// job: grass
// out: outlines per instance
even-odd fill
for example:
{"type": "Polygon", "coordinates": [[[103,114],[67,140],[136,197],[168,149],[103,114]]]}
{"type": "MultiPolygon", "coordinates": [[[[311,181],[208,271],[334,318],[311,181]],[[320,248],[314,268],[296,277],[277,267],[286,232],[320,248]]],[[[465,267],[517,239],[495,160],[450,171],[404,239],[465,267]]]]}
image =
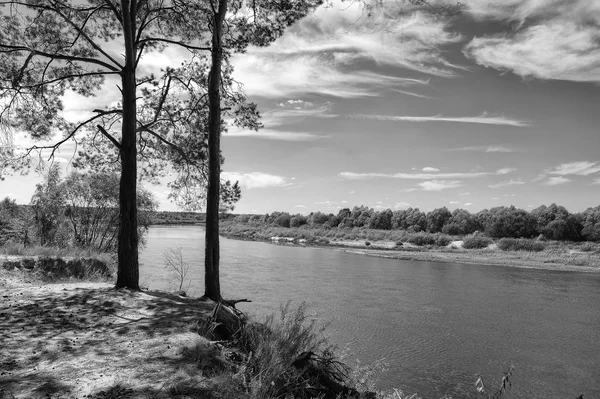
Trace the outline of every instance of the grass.
{"type": "Polygon", "coordinates": [[[583,271],[600,271],[600,243],[585,242],[545,241],[519,239],[518,248],[529,248],[525,250],[499,250],[489,246],[494,243],[493,239],[482,235],[454,236],[438,233],[434,234],[422,232],[417,233],[399,230],[374,230],[362,228],[313,228],[307,225],[294,228],[245,224],[232,221],[222,221],[221,226],[221,234],[235,238],[273,242],[272,237],[282,237],[291,239],[278,242],[337,247],[363,254],[406,260],[448,262],[540,268],[544,269],[583,271]],[[463,249],[447,246],[453,241],[463,241],[463,249]],[[543,245],[543,250],[538,250],[543,245]]]}
{"type": "Polygon", "coordinates": [[[8,270],[16,269],[26,271],[29,277],[43,283],[65,281],[75,279],[85,281],[106,281],[112,278],[116,271],[114,255],[86,250],[67,248],[43,247],[29,247],[25,248],[19,244],[8,243],[0,248],[0,254],[4,254],[4,259],[0,258],[0,264],[3,269],[8,270]]]}
{"type": "Polygon", "coordinates": [[[105,253],[99,252],[89,249],[85,249],[74,247],[39,246],[30,246],[24,247],[23,244],[11,242],[8,242],[1,246],[0,247],[0,255],[17,256],[39,256],[69,258],[73,257],[86,258],[102,258],[110,255],[105,253]]]}

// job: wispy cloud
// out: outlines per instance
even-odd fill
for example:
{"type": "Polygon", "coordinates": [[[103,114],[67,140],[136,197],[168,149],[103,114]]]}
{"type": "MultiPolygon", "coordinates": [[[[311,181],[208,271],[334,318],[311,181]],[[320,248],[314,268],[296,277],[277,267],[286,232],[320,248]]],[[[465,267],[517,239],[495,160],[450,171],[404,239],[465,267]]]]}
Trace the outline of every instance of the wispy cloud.
{"type": "Polygon", "coordinates": [[[374,178],[385,178],[408,179],[421,180],[438,179],[474,178],[492,175],[502,175],[510,173],[516,169],[511,168],[498,169],[496,172],[467,172],[445,173],[397,173],[393,174],[379,173],[364,173],[342,172],[338,175],[343,178],[351,180],[356,180],[374,178]]]}
{"type": "Polygon", "coordinates": [[[516,168],[501,168],[496,171],[496,174],[501,175],[503,175],[511,173],[517,170],[516,168]]]}
{"type": "Polygon", "coordinates": [[[306,208],[306,206],[301,204],[300,205],[296,205],[293,207],[298,208],[306,208]]]}
{"type": "Polygon", "coordinates": [[[600,178],[596,178],[598,179],[594,179],[590,185],[600,185],[600,178]]]}
{"type": "Polygon", "coordinates": [[[497,152],[502,153],[507,153],[514,152],[514,150],[510,148],[506,147],[502,145],[494,145],[490,146],[474,146],[462,147],[449,149],[446,151],[476,151],[480,152],[493,153],[497,152]]]}
{"type": "Polygon", "coordinates": [[[464,49],[465,55],[483,66],[501,70],[508,70],[522,77],[532,77],[542,79],[553,79],[586,82],[600,82],[600,46],[598,42],[598,27],[600,23],[600,2],[585,0],[572,0],[567,2],[558,0],[505,0],[501,2],[494,0],[481,0],[469,3],[470,12],[477,18],[483,20],[502,20],[514,23],[514,28],[511,32],[474,38],[464,49]]]}
{"type": "Polygon", "coordinates": [[[222,178],[226,180],[239,181],[241,185],[248,189],[277,187],[284,187],[290,185],[287,178],[282,176],[259,172],[240,173],[238,172],[222,172],[222,178]]]}
{"type": "Polygon", "coordinates": [[[399,3],[389,2],[367,16],[359,2],[346,4],[335,0],[331,6],[324,6],[289,29],[282,37],[266,48],[250,48],[246,54],[234,56],[235,77],[244,83],[245,90],[248,94],[269,97],[290,97],[304,93],[316,93],[338,97],[354,97],[377,96],[382,89],[399,88],[421,83],[414,80],[402,79],[369,71],[365,65],[372,63],[382,66],[415,71],[419,73],[445,77],[455,76],[461,67],[448,62],[440,49],[443,45],[458,42],[463,38],[448,29],[450,22],[399,3]]]}
{"type": "Polygon", "coordinates": [[[447,117],[439,115],[429,116],[402,116],[380,115],[374,115],[358,114],[350,115],[350,117],[355,118],[387,121],[424,122],[444,122],[467,123],[479,124],[500,125],[505,125],[519,127],[528,126],[529,122],[508,118],[504,116],[496,116],[485,113],[480,114],[480,115],[472,117],[447,117]]]}
{"type": "Polygon", "coordinates": [[[553,168],[545,170],[545,173],[550,174],[563,176],[566,175],[576,175],[585,176],[596,173],[600,172],[600,163],[596,162],[580,161],[576,162],[564,163],[559,165],[553,168]]]}
{"type": "Polygon", "coordinates": [[[515,185],[520,185],[525,184],[525,182],[519,179],[517,180],[510,179],[512,180],[509,180],[501,182],[494,184],[489,185],[488,187],[493,188],[497,188],[515,185]]]}
{"type": "Polygon", "coordinates": [[[571,179],[566,178],[562,176],[553,176],[555,177],[551,177],[543,184],[550,186],[554,186],[566,183],[571,181],[571,179]]]}
{"type": "Polygon", "coordinates": [[[261,129],[257,131],[253,130],[247,130],[233,129],[223,135],[223,137],[246,137],[271,140],[288,141],[292,141],[296,142],[317,140],[327,138],[330,136],[303,132],[290,132],[267,129],[261,129]]]}
{"type": "Polygon", "coordinates": [[[275,128],[279,126],[295,124],[307,119],[314,118],[334,118],[340,116],[332,112],[333,103],[329,102],[318,104],[301,100],[289,100],[277,104],[277,108],[263,113],[261,121],[266,128],[275,128]]]}
{"type": "Polygon", "coordinates": [[[433,180],[419,183],[418,186],[424,191],[439,191],[447,189],[454,188],[462,186],[462,182],[460,181],[433,180]]]}
{"type": "Polygon", "coordinates": [[[432,167],[425,167],[421,170],[424,172],[439,172],[440,170],[440,169],[432,167]]]}
{"type": "Polygon", "coordinates": [[[416,93],[411,91],[396,89],[394,89],[391,91],[401,93],[409,96],[427,99],[434,99],[434,97],[429,96],[422,94],[416,93]]]}

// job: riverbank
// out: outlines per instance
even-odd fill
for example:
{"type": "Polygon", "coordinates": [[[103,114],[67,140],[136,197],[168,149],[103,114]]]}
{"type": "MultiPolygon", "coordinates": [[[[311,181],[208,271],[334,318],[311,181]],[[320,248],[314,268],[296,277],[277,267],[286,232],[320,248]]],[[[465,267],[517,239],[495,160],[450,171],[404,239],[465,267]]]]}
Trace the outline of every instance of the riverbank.
{"type": "Polygon", "coordinates": [[[507,252],[496,249],[482,250],[438,250],[432,249],[418,252],[407,250],[400,251],[396,250],[390,250],[337,248],[333,248],[341,251],[369,256],[402,260],[433,262],[471,264],[493,266],[503,266],[549,270],[600,273],[600,256],[576,253],[570,254],[546,252],[527,252],[523,251],[507,252]]]}
{"type": "MultiPolygon", "coordinates": [[[[226,224],[220,233],[226,238],[267,242],[280,245],[292,245],[325,248],[368,256],[405,260],[418,261],[473,264],[496,266],[504,266],[550,270],[586,272],[600,272],[600,245],[592,243],[583,243],[548,241],[541,243],[544,249],[537,251],[511,250],[501,250],[493,240],[485,248],[473,249],[464,249],[462,237],[450,237],[440,240],[442,245],[416,245],[410,242],[397,242],[384,239],[374,240],[369,237],[383,237],[382,232],[362,232],[365,238],[355,239],[346,239],[343,232],[336,234],[336,230],[283,229],[285,228],[263,229],[247,226],[242,228],[238,225],[226,224]]],[[[357,233],[352,231],[351,237],[357,233]]]]}
{"type": "Polygon", "coordinates": [[[17,270],[12,271],[0,270],[0,283],[2,298],[0,305],[0,323],[3,332],[0,347],[0,398],[98,398],[170,397],[172,390],[199,391],[200,387],[193,387],[202,382],[202,374],[194,371],[197,353],[208,344],[207,340],[189,330],[189,324],[204,314],[209,314],[213,306],[172,294],[157,292],[132,292],[125,290],[114,290],[112,284],[105,282],[86,282],[42,284],[30,275],[17,270]]]}
{"type": "MultiPolygon", "coordinates": [[[[31,398],[86,398],[91,399],[126,398],[248,398],[265,399],[286,394],[291,389],[304,395],[309,392],[323,393],[323,378],[334,378],[345,366],[336,362],[315,325],[304,313],[303,307],[293,310],[279,323],[267,320],[264,324],[247,323],[239,339],[224,342],[216,333],[225,322],[211,317],[224,311],[213,302],[160,291],[133,292],[125,289],[115,290],[111,282],[76,281],[46,284],[27,269],[0,269],[0,326],[2,333],[0,340],[0,399],[31,398]],[[296,366],[300,358],[304,362],[302,367],[296,366]],[[324,369],[315,370],[314,366],[323,365],[324,369]]],[[[345,383],[354,381],[346,374],[345,383]]]]}

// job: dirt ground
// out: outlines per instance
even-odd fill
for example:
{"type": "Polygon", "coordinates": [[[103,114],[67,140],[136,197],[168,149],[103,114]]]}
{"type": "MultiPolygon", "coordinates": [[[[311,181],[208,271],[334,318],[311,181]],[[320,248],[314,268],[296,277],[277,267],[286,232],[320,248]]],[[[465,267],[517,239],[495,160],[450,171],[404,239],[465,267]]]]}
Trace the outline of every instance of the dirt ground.
{"type": "Polygon", "coordinates": [[[111,284],[86,282],[41,285],[28,279],[21,271],[0,270],[0,398],[155,398],[178,397],[210,397],[210,385],[198,367],[198,348],[209,347],[209,342],[190,330],[192,325],[212,311],[213,307],[210,303],[161,292],[133,292],[113,289],[111,284]]]}

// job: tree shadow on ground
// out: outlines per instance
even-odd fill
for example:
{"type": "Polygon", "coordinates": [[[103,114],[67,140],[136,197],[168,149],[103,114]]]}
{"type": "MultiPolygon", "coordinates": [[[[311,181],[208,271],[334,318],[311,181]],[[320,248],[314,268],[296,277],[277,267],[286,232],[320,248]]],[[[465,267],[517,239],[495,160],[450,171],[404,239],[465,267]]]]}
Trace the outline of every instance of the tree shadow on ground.
{"type": "MultiPolygon", "coordinates": [[[[180,348],[198,336],[190,332],[190,327],[213,310],[213,303],[162,292],[133,292],[113,289],[107,284],[89,284],[90,288],[80,288],[67,284],[59,285],[10,287],[3,292],[0,302],[0,385],[7,396],[10,392],[26,397],[81,397],[82,393],[104,392],[100,387],[113,386],[121,380],[152,382],[154,373],[161,372],[161,365],[154,361],[162,358],[171,359],[164,366],[176,368],[181,355],[180,348]],[[90,388],[81,388],[86,383],[90,388]]],[[[143,397],[149,397],[152,389],[148,387],[143,397]]]]}

